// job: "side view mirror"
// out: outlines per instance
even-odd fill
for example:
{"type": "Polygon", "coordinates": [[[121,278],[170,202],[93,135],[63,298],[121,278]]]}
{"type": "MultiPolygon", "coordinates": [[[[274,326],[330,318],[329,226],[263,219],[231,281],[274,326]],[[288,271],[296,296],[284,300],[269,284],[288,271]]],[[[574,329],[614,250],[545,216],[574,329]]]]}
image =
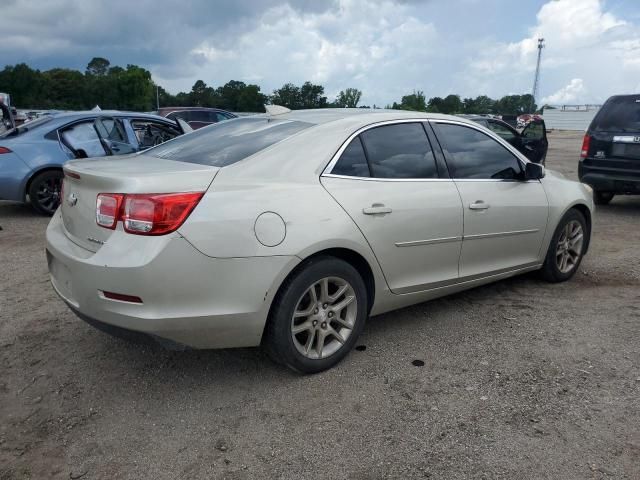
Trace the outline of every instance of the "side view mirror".
{"type": "Polygon", "coordinates": [[[531,162],[527,162],[525,168],[525,180],[537,180],[545,177],[545,170],[543,165],[536,163],[531,162]]]}

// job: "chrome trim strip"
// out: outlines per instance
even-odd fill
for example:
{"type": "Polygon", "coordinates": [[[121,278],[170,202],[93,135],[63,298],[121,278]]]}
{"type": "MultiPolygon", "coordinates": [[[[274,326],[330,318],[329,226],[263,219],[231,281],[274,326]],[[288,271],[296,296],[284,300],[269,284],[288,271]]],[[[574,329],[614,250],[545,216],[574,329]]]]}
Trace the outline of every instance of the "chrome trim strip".
{"type": "Polygon", "coordinates": [[[448,237],[425,240],[398,242],[394,243],[396,247],[406,247],[424,245],[430,245],[461,241],[464,238],[460,236],[456,236],[454,237],[448,237]]]}
{"type": "Polygon", "coordinates": [[[329,174],[323,174],[322,177],[331,178],[345,179],[350,180],[373,181],[378,182],[453,182],[453,180],[449,178],[388,178],[366,177],[360,177],[327,173],[329,174]]]}
{"type": "Polygon", "coordinates": [[[540,268],[543,265],[537,262],[531,262],[515,268],[506,268],[480,274],[466,276],[454,279],[424,284],[392,290],[393,294],[416,294],[451,287],[459,286],[479,280],[489,279],[507,274],[516,274],[523,273],[540,268]]]}
{"type": "Polygon", "coordinates": [[[493,238],[513,236],[526,234],[530,234],[539,232],[539,229],[530,229],[526,230],[522,230],[503,232],[489,233],[483,234],[465,235],[462,240],[469,240],[480,239],[493,238]]]}

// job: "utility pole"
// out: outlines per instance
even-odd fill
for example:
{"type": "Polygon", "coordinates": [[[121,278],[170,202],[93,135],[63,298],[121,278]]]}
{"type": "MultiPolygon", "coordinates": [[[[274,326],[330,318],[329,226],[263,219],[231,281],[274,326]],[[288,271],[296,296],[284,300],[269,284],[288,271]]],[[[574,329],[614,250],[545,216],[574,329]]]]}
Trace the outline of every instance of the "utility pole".
{"type": "Polygon", "coordinates": [[[544,38],[538,38],[538,47],[537,45],[538,50],[537,61],[534,80],[532,91],[532,101],[530,109],[532,111],[529,113],[534,113],[533,111],[537,95],[538,95],[539,83],[540,68],[541,60],[542,49],[545,47],[544,42],[544,38]]]}
{"type": "Polygon", "coordinates": [[[156,97],[157,109],[159,112],[159,85],[156,85],[156,97]]]}

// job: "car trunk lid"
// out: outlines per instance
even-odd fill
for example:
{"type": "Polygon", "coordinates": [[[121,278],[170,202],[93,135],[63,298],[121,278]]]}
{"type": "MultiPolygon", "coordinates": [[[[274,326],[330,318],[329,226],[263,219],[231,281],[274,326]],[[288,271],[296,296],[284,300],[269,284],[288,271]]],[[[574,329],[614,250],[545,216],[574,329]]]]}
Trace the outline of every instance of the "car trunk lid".
{"type": "MultiPolygon", "coordinates": [[[[65,174],[61,210],[65,233],[69,239],[78,245],[96,253],[115,231],[99,226],[96,222],[96,200],[99,193],[117,193],[128,194],[153,193],[205,192],[220,169],[215,167],[162,159],[144,155],[129,155],[113,158],[82,160],[67,162],[64,167],[65,174]]],[[[116,230],[122,229],[122,225],[118,224],[116,230]]]]}

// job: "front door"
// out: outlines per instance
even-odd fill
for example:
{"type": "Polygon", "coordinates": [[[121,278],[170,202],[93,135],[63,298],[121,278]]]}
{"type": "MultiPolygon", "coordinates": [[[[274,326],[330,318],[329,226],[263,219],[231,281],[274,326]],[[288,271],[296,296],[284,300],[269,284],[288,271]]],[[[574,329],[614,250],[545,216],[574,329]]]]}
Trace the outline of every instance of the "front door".
{"type": "Polygon", "coordinates": [[[463,224],[460,197],[453,181],[444,177],[422,124],[418,122],[405,122],[369,128],[351,140],[330,173],[322,176],[322,184],[352,218],[364,235],[380,264],[390,288],[395,293],[407,293],[431,288],[457,281],[463,224]]]}
{"type": "Polygon", "coordinates": [[[542,185],[539,180],[525,181],[523,164],[517,157],[498,141],[476,128],[455,123],[438,122],[434,127],[444,150],[450,172],[459,190],[464,210],[464,229],[460,268],[460,279],[493,274],[537,264],[547,224],[548,212],[548,202],[542,185]]]}

